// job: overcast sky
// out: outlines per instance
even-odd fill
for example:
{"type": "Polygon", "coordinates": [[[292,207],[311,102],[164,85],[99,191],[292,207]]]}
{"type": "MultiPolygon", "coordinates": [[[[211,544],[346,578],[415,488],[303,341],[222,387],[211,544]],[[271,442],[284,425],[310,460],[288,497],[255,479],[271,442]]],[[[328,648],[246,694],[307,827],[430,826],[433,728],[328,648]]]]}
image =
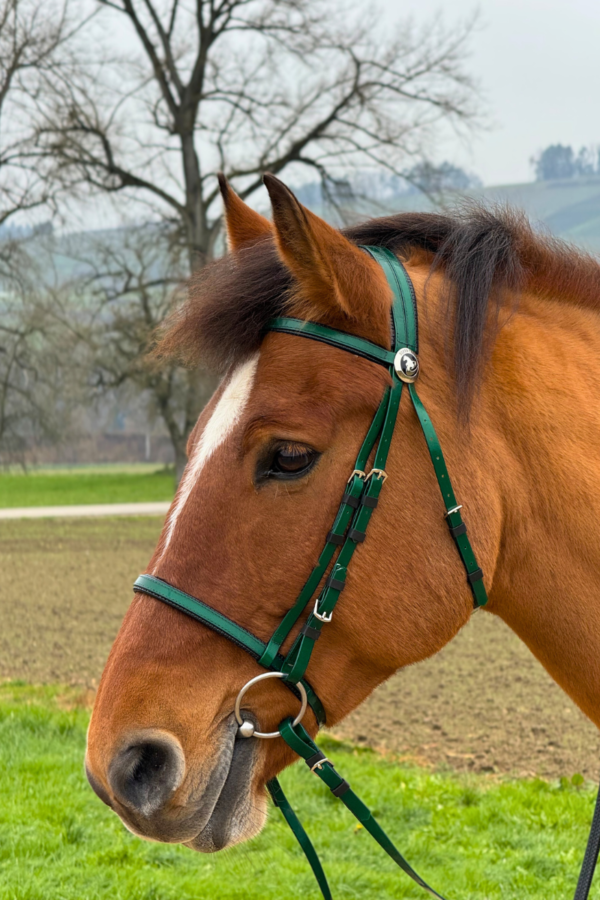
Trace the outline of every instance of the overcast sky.
{"type": "Polygon", "coordinates": [[[419,24],[439,15],[441,9],[447,25],[480,9],[480,27],[472,42],[472,55],[467,65],[481,84],[492,128],[475,140],[471,149],[454,141],[444,149],[443,155],[473,170],[488,184],[511,183],[533,179],[529,159],[536,151],[552,143],[572,144],[576,150],[582,145],[600,144],[600,0],[483,0],[479,4],[470,0],[453,0],[443,3],[438,0],[377,0],[391,20],[399,21],[403,16],[413,15],[419,24]]]}

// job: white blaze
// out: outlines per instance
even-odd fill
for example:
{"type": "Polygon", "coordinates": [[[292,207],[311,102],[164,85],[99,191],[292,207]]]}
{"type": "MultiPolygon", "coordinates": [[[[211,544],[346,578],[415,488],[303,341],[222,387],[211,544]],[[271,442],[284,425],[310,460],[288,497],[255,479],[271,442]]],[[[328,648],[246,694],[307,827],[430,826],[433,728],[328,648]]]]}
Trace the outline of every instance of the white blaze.
{"type": "Polygon", "coordinates": [[[206,463],[218,447],[222,444],[238,422],[246,405],[252,389],[259,356],[258,352],[241,365],[234,371],[217,404],[186,467],[169,519],[166,535],[161,557],[167,549],[174,533],[178,519],[206,463]]]}

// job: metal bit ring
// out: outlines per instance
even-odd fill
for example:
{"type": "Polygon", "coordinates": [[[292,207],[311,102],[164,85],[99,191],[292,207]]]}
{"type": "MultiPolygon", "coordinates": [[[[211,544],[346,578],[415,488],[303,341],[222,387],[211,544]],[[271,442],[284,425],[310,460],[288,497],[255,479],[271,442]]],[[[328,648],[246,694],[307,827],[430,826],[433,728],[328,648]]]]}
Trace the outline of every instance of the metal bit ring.
{"type": "MultiPolygon", "coordinates": [[[[238,694],[235,702],[234,711],[235,719],[240,727],[239,731],[242,737],[254,737],[264,739],[270,739],[280,737],[279,731],[265,733],[256,731],[252,722],[243,719],[241,713],[241,703],[244,696],[249,689],[255,684],[270,678],[286,678],[285,673],[279,672],[266,672],[251,679],[242,687],[238,694]]],[[[293,722],[293,727],[300,723],[306,711],[308,703],[307,693],[302,683],[298,681],[297,686],[301,696],[301,707],[299,712],[293,722]]]]}

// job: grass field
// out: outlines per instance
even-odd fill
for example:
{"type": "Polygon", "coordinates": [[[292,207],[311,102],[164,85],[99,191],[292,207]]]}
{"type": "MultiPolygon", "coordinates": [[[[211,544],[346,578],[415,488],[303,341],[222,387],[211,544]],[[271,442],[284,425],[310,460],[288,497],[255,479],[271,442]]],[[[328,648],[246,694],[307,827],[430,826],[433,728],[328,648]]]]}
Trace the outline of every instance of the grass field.
{"type": "MultiPolygon", "coordinates": [[[[8,683],[0,687],[0,900],[200,900],[279,900],[319,896],[303,858],[278,813],[273,810],[266,830],[250,843],[214,856],[200,855],[178,846],[145,843],[131,835],[114,815],[96,799],[84,778],[82,767],[88,711],[78,706],[73,689],[37,688],[8,683]]],[[[587,785],[575,786],[571,782],[503,781],[487,776],[439,774],[397,764],[374,753],[324,738],[323,748],[371,807],[402,850],[425,878],[448,897],[464,900],[522,900],[572,896],[595,795],[587,785]]],[[[282,775],[282,783],[322,856],[336,898],[371,900],[427,896],[392,865],[341,805],[300,763],[282,775]]]]}
{"type": "Polygon", "coordinates": [[[174,488],[173,472],[167,468],[132,467],[128,470],[108,467],[105,471],[97,468],[90,470],[86,469],[32,472],[28,473],[16,472],[0,473],[0,508],[138,502],[167,501],[172,499],[174,488]]]}

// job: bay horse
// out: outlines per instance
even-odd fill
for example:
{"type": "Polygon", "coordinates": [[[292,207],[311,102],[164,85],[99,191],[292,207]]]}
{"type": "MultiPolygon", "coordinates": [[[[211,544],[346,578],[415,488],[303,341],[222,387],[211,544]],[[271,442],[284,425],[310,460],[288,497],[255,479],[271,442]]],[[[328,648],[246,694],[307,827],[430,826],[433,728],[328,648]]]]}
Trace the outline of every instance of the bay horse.
{"type": "MultiPolygon", "coordinates": [[[[518,214],[472,208],[455,215],[409,213],[383,218],[338,231],[303,206],[275,176],[264,176],[274,212],[272,223],[251,209],[221,180],[230,253],[193,277],[187,301],[173,315],[155,353],[191,363],[209,363],[224,378],[190,435],[186,468],[147,572],[206,602],[265,642],[294,601],[319,555],[360,446],[390,379],[382,368],[327,344],[266,330],[273,316],[295,316],[389,347],[391,291],[379,265],[358,245],[388,248],[401,258],[415,289],[420,322],[419,391],[439,435],[460,504],[464,504],[473,548],[485,575],[486,611],[504,619],[593,723],[600,726],[600,492],[600,266],[594,258],[533,231],[518,214]]],[[[262,829],[267,813],[266,782],[297,758],[284,740],[241,740],[233,711],[240,688],[264,670],[236,644],[150,596],[137,593],[124,619],[100,682],[89,729],[85,768],[93,788],[135,834],[211,853],[250,838],[262,829]]],[[[312,656],[306,675],[325,706],[327,725],[335,725],[393,673],[434,654],[456,635],[473,612],[472,594],[442,515],[439,492],[414,409],[401,404],[386,470],[388,478],[366,541],[357,549],[344,595],[312,656]]],[[[283,684],[270,680],[253,687],[250,710],[264,732],[296,712],[299,703],[283,684]]],[[[310,710],[303,723],[313,737],[319,728],[310,710]]],[[[283,647],[291,646],[302,620],[283,647]]]]}

